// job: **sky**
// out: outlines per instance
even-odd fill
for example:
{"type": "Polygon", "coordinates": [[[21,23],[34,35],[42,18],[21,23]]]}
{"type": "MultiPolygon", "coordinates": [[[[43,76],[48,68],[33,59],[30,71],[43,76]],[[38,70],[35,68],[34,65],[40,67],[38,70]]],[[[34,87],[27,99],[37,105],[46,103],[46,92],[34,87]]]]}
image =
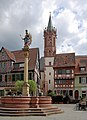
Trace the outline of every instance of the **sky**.
{"type": "Polygon", "coordinates": [[[87,0],[0,0],[0,48],[1,50],[2,46],[6,48],[11,51],[16,50],[22,49],[23,47],[23,41],[20,36],[20,35],[24,37],[26,28],[31,34],[32,36],[32,43],[30,47],[31,48],[39,48],[40,52],[40,55],[43,56],[44,52],[44,35],[43,33],[46,26],[47,28],[49,17],[49,13],[51,12],[52,19],[52,23],[55,28],[56,26],[57,32],[57,36],[56,43],[57,53],[64,53],[75,52],[76,55],[87,55],[87,0]]]}

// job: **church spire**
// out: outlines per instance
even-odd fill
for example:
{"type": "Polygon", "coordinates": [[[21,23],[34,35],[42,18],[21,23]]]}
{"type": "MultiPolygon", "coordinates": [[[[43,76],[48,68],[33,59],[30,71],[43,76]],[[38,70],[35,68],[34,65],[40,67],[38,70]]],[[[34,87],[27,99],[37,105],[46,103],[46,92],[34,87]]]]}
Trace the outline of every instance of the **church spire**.
{"type": "Polygon", "coordinates": [[[52,31],[53,29],[51,18],[51,12],[50,12],[48,25],[47,28],[48,31],[52,31]]]}

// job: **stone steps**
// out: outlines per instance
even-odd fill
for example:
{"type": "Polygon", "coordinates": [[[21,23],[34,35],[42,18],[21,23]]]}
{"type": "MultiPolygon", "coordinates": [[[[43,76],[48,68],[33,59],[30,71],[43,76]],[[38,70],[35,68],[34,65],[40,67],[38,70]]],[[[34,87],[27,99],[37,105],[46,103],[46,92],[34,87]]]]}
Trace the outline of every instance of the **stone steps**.
{"type": "Polygon", "coordinates": [[[63,111],[62,111],[56,107],[40,108],[8,108],[0,107],[0,116],[44,116],[48,115],[55,114],[63,113],[63,111]]]}

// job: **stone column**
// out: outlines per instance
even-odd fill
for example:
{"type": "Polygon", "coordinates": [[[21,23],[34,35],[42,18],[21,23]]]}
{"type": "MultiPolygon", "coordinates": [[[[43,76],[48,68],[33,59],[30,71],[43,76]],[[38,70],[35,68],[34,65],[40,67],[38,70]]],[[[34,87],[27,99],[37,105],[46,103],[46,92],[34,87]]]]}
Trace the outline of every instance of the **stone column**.
{"type": "MultiPolygon", "coordinates": [[[[23,38],[22,36],[21,39],[24,40],[24,48],[23,48],[25,60],[24,63],[24,79],[23,90],[22,95],[25,96],[29,96],[29,90],[28,77],[28,65],[29,51],[29,47],[32,41],[32,37],[30,33],[28,33],[28,30],[25,30],[25,37],[23,38]]],[[[21,36],[21,35],[20,34],[20,36],[21,36]]]]}
{"type": "Polygon", "coordinates": [[[23,49],[25,58],[24,69],[24,79],[23,90],[23,94],[22,92],[23,96],[29,96],[29,90],[28,77],[28,64],[29,52],[29,48],[24,47],[23,49]]]}

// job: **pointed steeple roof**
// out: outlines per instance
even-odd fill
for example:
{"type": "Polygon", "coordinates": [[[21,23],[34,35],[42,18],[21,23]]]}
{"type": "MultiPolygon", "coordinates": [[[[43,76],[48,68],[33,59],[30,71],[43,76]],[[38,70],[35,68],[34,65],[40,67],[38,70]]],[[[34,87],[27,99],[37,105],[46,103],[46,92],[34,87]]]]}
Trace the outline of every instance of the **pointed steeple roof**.
{"type": "Polygon", "coordinates": [[[51,16],[51,12],[50,12],[48,25],[47,28],[48,31],[52,31],[54,29],[52,25],[51,16]]]}

